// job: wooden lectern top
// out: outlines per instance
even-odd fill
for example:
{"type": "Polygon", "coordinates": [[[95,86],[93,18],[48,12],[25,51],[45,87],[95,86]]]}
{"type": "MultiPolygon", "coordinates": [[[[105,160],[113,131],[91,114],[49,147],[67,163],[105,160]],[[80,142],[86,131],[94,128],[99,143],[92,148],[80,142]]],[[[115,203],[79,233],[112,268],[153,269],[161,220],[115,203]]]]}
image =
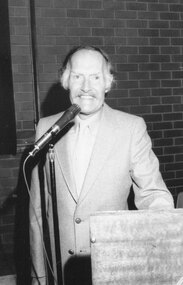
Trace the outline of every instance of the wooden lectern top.
{"type": "Polygon", "coordinates": [[[91,254],[92,264],[92,275],[93,285],[162,285],[183,285],[183,209],[173,209],[171,210],[148,210],[128,211],[106,212],[98,212],[90,217],[91,254]]]}

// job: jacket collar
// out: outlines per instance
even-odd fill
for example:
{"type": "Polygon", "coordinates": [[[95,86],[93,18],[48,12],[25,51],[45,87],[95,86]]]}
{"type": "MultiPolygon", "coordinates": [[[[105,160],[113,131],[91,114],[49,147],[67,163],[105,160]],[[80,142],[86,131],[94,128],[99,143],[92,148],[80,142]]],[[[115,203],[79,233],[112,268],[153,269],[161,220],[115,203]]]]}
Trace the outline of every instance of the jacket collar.
{"type": "Polygon", "coordinates": [[[115,138],[114,134],[115,130],[115,124],[111,118],[112,114],[112,109],[108,105],[104,104],[104,106],[100,124],[94,147],[85,179],[79,198],[77,194],[76,187],[73,172],[72,173],[71,161],[68,149],[68,139],[69,135],[67,134],[60,139],[55,146],[55,152],[62,172],[65,179],[66,184],[71,195],[75,202],[79,204],[83,201],[87,194],[90,190],[93,184],[97,178],[107,159],[109,155],[113,149],[113,146],[115,142],[115,138]]]}

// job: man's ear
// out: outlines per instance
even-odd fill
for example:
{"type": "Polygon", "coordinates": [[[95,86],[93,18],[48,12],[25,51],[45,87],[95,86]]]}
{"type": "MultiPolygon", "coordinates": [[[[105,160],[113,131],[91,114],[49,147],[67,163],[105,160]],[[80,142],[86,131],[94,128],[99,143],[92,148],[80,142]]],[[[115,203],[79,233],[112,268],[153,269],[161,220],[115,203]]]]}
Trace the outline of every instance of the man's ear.
{"type": "Polygon", "coordinates": [[[106,77],[106,82],[105,93],[109,92],[111,90],[112,84],[114,79],[112,74],[108,74],[106,77]]]}
{"type": "Polygon", "coordinates": [[[69,86],[68,88],[69,77],[70,75],[70,71],[67,67],[63,72],[60,79],[61,81],[61,83],[64,89],[67,90],[68,90],[69,86]]]}

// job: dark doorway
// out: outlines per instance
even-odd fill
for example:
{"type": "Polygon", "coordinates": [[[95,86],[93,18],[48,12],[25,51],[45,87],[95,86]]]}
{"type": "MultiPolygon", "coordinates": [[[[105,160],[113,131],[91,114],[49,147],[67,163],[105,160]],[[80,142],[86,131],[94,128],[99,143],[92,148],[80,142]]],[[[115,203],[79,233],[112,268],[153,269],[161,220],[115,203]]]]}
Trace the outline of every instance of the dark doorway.
{"type": "Polygon", "coordinates": [[[11,56],[10,37],[9,24],[8,1],[0,1],[0,39],[1,37],[0,46],[0,154],[16,154],[16,130],[15,117],[14,107],[13,84],[12,75],[11,56]]]}

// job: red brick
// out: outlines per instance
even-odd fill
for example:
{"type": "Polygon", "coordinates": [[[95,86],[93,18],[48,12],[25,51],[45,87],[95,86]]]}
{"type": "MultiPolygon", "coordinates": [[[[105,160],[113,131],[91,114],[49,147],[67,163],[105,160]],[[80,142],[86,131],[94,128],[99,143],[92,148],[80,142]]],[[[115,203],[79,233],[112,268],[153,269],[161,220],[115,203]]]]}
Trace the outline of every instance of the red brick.
{"type": "Polygon", "coordinates": [[[98,19],[105,18],[103,19],[108,18],[114,18],[114,11],[111,9],[106,9],[104,10],[91,10],[91,18],[100,18],[98,19]]]}
{"type": "Polygon", "coordinates": [[[150,21],[149,23],[149,27],[154,29],[155,28],[163,29],[161,28],[165,29],[168,29],[169,27],[169,23],[166,21],[150,21]]]}
{"type": "Polygon", "coordinates": [[[68,9],[67,12],[67,16],[70,17],[86,18],[89,18],[90,16],[90,10],[76,9],[68,9]]]}
{"type": "Polygon", "coordinates": [[[159,30],[157,29],[140,29],[138,30],[139,36],[144,37],[157,37],[159,34],[159,30]]]}
{"type": "MultiPolygon", "coordinates": [[[[161,147],[159,146],[163,147],[168,145],[170,145],[168,146],[173,145],[173,139],[169,138],[170,139],[156,139],[154,140],[154,144],[155,148],[157,146],[161,147]]],[[[167,162],[172,162],[174,161],[174,157],[169,155],[170,156],[166,156],[166,160],[164,157],[163,155],[164,163],[167,162]]]]}
{"type": "Polygon", "coordinates": [[[157,47],[152,46],[149,46],[145,47],[139,47],[139,53],[142,54],[152,54],[150,55],[154,54],[158,54],[159,52],[159,48],[157,47]]]}
{"type": "Polygon", "coordinates": [[[171,112],[173,113],[163,114],[164,121],[169,120],[173,121],[182,120],[183,118],[183,117],[182,113],[176,113],[178,112],[175,113],[171,112]]]}
{"type": "Polygon", "coordinates": [[[150,55],[150,61],[153,62],[170,62],[170,56],[168,55],[156,55],[152,54],[154,55],[150,55]]]}
{"type": "Polygon", "coordinates": [[[124,29],[125,25],[125,21],[123,19],[119,19],[113,18],[115,19],[104,19],[102,20],[104,27],[116,28],[123,27],[124,29]]]}
{"type": "Polygon", "coordinates": [[[127,1],[126,5],[126,9],[129,10],[136,10],[134,11],[143,10],[147,10],[147,4],[143,3],[136,3],[130,2],[128,3],[127,1]]]}
{"type": "Polygon", "coordinates": [[[175,29],[163,29],[161,30],[160,28],[160,36],[163,37],[180,37],[180,31],[175,29]]]}
{"type": "Polygon", "coordinates": [[[167,137],[182,137],[183,135],[183,130],[182,129],[180,130],[173,130],[169,131],[169,130],[164,131],[164,136],[167,137]]]}
{"type": "Polygon", "coordinates": [[[180,87],[182,84],[181,80],[173,80],[173,78],[170,82],[170,80],[162,80],[162,87],[173,87],[171,88],[176,87],[180,87]]]}
{"type": "Polygon", "coordinates": [[[172,110],[172,106],[170,105],[160,105],[158,106],[152,106],[152,112],[155,113],[165,113],[173,111],[172,110]]]}
{"type": "Polygon", "coordinates": [[[77,1],[75,0],[61,0],[63,1],[58,0],[54,0],[54,7],[57,8],[61,8],[59,7],[64,8],[77,8],[77,1]]]}
{"type": "Polygon", "coordinates": [[[181,38],[171,38],[171,45],[178,45],[182,46],[183,44],[183,39],[181,38]]]}
{"type": "Polygon", "coordinates": [[[129,55],[128,58],[128,62],[131,63],[135,63],[133,62],[137,63],[140,62],[138,63],[144,62],[148,62],[149,60],[149,59],[148,55],[129,55]]]}
{"type": "Polygon", "coordinates": [[[178,145],[183,145],[183,137],[181,138],[182,137],[178,138],[175,138],[175,146],[178,145]]]}
{"type": "Polygon", "coordinates": [[[161,137],[161,140],[163,136],[163,132],[159,130],[156,131],[154,130],[151,131],[151,130],[148,132],[150,136],[153,140],[156,139],[160,139],[161,137]]]}
{"type": "Polygon", "coordinates": [[[166,71],[162,72],[163,71],[158,71],[156,72],[151,72],[151,79],[160,79],[158,80],[165,79],[169,79],[167,78],[171,79],[171,72],[167,71],[166,73],[166,71]]]}
{"type": "Polygon", "coordinates": [[[51,7],[49,8],[45,8],[43,9],[42,7],[41,12],[41,16],[46,18],[49,17],[55,17],[53,18],[60,17],[66,17],[66,10],[61,8],[55,8],[51,7]]]}
{"type": "Polygon", "coordinates": [[[111,28],[93,28],[92,31],[92,36],[114,36],[114,30],[111,28]]]}
{"type": "Polygon", "coordinates": [[[127,45],[133,45],[138,46],[136,45],[140,46],[144,46],[148,44],[148,40],[147,38],[133,37],[133,38],[131,37],[129,38],[127,38],[127,45]]]}
{"type": "Polygon", "coordinates": [[[167,38],[158,38],[154,37],[150,39],[150,45],[155,46],[169,46],[170,44],[169,39],[167,38]]]}
{"type": "Polygon", "coordinates": [[[104,2],[103,0],[103,5],[105,9],[109,9],[120,10],[125,10],[125,3],[122,1],[117,1],[105,0],[104,2]]]}
{"type": "Polygon", "coordinates": [[[144,97],[140,98],[140,104],[143,105],[156,105],[160,104],[160,98],[154,97],[144,97]]]}
{"type": "Polygon", "coordinates": [[[138,69],[138,65],[136,64],[117,64],[117,71],[121,72],[122,71],[126,71],[124,72],[131,71],[137,71],[138,69]]]}
{"type": "Polygon", "coordinates": [[[103,23],[102,19],[79,19],[79,26],[84,27],[102,27],[103,23]]]}
{"type": "Polygon", "coordinates": [[[158,89],[153,89],[152,91],[152,95],[155,96],[167,96],[172,94],[172,92],[171,88],[156,88],[158,89]]]}
{"type": "Polygon", "coordinates": [[[172,73],[172,78],[183,78],[183,71],[175,71],[173,72],[172,73]]]}
{"type": "Polygon", "coordinates": [[[134,105],[136,105],[134,106],[139,105],[139,101],[138,98],[122,98],[118,99],[118,104],[119,108],[121,106],[130,106],[134,105]]]}
{"type": "Polygon", "coordinates": [[[130,108],[130,112],[133,114],[141,115],[148,114],[151,112],[151,107],[149,106],[131,106],[130,108]]]}
{"type": "Polygon", "coordinates": [[[118,54],[129,54],[127,55],[133,54],[137,54],[137,47],[124,46],[120,46],[116,48],[117,55],[118,54]]]}
{"type": "Polygon", "coordinates": [[[170,24],[170,28],[174,29],[174,28],[178,29],[176,28],[181,29],[183,28],[183,21],[171,21],[170,24]]]}
{"type": "Polygon", "coordinates": [[[86,36],[91,36],[91,32],[90,28],[83,28],[85,27],[81,28],[70,28],[69,26],[68,31],[68,36],[83,36],[88,37],[86,36]]]}
{"type": "Polygon", "coordinates": [[[130,80],[134,80],[137,79],[135,80],[140,79],[138,80],[143,79],[149,79],[150,76],[149,73],[145,72],[130,72],[129,74],[129,78],[130,80]]]}
{"type": "Polygon", "coordinates": [[[80,37],[79,41],[81,42],[78,42],[82,45],[87,45],[102,46],[103,44],[103,38],[101,37],[97,37],[91,36],[93,37],[89,37],[83,36],[85,37],[80,37]]]}
{"type": "Polygon", "coordinates": [[[136,19],[137,17],[137,12],[135,11],[126,11],[119,10],[115,11],[115,14],[116,18],[127,19],[136,19]]]}
{"type": "Polygon", "coordinates": [[[142,116],[144,117],[144,118],[146,122],[158,122],[162,121],[162,115],[160,114],[147,114],[142,116]]]}
{"type": "Polygon", "coordinates": [[[160,87],[160,83],[159,80],[140,80],[139,84],[140,88],[155,88],[160,87]]]}
{"type": "Polygon", "coordinates": [[[39,7],[51,7],[51,3],[50,0],[36,0],[36,5],[34,6],[39,7]]]}
{"type": "Polygon", "coordinates": [[[175,128],[178,128],[183,129],[183,122],[181,121],[177,122],[175,122],[174,125],[175,128]]]}
{"type": "Polygon", "coordinates": [[[148,10],[151,11],[168,11],[169,9],[169,8],[168,4],[155,3],[151,3],[149,4],[148,5],[148,10]]]}
{"type": "Polygon", "coordinates": [[[163,97],[162,99],[162,103],[165,104],[181,104],[181,97],[179,96],[171,96],[167,97],[163,97]]]}
{"type": "Polygon", "coordinates": [[[12,26],[17,25],[27,26],[28,24],[28,18],[24,17],[12,17],[11,21],[11,25],[14,25],[12,26]]]}
{"type": "Polygon", "coordinates": [[[135,96],[139,97],[148,96],[146,97],[150,96],[150,90],[148,89],[142,89],[138,88],[140,89],[130,90],[129,93],[131,97],[135,97],[133,96],[137,97],[135,96]]]}
{"type": "Polygon", "coordinates": [[[104,43],[107,45],[115,45],[124,44],[126,41],[126,39],[121,37],[104,37],[104,43]]]}
{"type": "MultiPolygon", "coordinates": [[[[140,19],[144,19],[142,20],[146,19],[150,20],[152,19],[157,20],[159,19],[159,15],[158,12],[152,11],[154,12],[146,11],[148,12],[140,11],[138,13],[138,18],[140,19]]],[[[153,21],[149,21],[150,23],[153,21]]],[[[153,28],[152,26],[149,28],[153,28]]],[[[156,26],[153,27],[156,28],[156,26]]],[[[157,28],[159,28],[158,25],[157,28]]]]}
{"type": "Polygon", "coordinates": [[[163,20],[179,20],[179,16],[178,13],[174,13],[164,12],[162,13],[161,11],[160,15],[160,19],[163,20]]]}
{"type": "Polygon", "coordinates": [[[158,63],[141,63],[143,64],[139,64],[139,70],[142,71],[154,71],[157,70],[155,71],[159,70],[160,66],[158,63]]]}
{"type": "Polygon", "coordinates": [[[170,46],[172,47],[162,47],[160,48],[161,52],[161,54],[180,54],[180,47],[174,47],[170,46]]]}
{"type": "Polygon", "coordinates": [[[129,29],[131,28],[127,29],[128,28],[117,28],[116,27],[115,32],[117,36],[126,37],[137,37],[138,33],[137,34],[137,29],[133,28],[129,29]]]}
{"type": "Polygon", "coordinates": [[[92,1],[86,0],[88,1],[83,0],[79,0],[79,8],[84,9],[101,9],[102,7],[102,2],[100,1],[92,1]]]}
{"type": "Polygon", "coordinates": [[[173,5],[169,5],[170,9],[170,11],[177,12],[183,12],[183,4],[171,4],[173,5]]]}

